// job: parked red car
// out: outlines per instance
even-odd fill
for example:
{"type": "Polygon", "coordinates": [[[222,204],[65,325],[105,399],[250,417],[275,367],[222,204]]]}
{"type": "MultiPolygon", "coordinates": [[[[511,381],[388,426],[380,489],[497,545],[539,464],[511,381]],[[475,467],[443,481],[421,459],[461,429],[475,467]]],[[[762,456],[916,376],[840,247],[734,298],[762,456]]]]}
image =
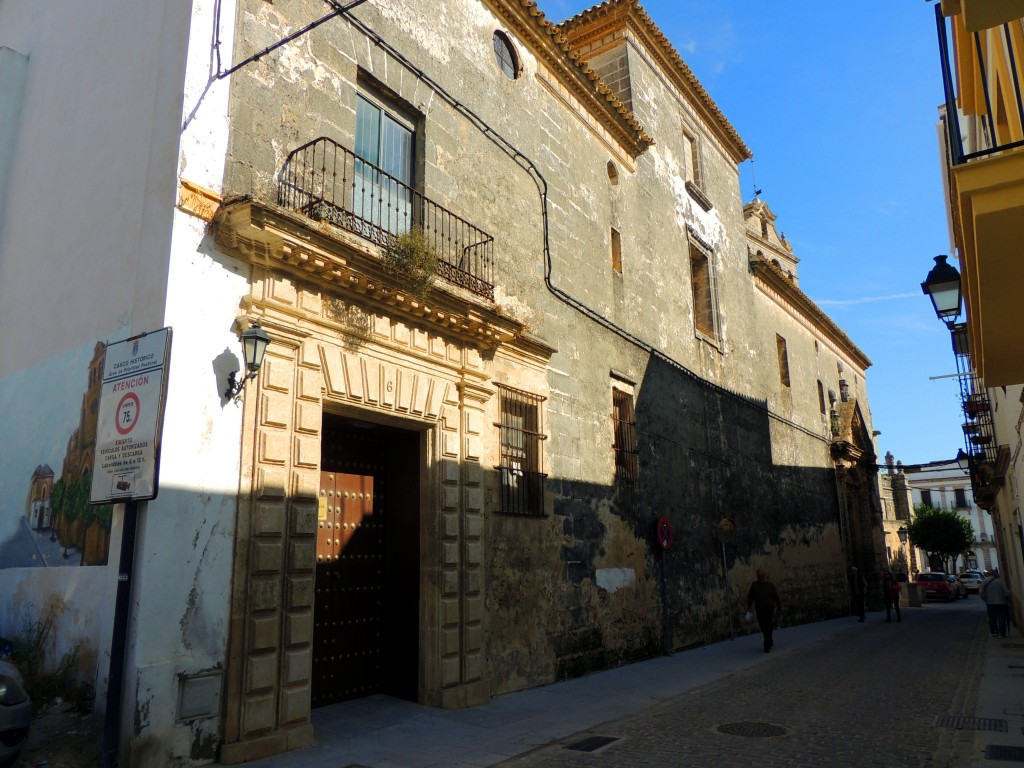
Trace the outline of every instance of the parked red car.
{"type": "Polygon", "coordinates": [[[917,575],[916,583],[921,587],[925,598],[938,599],[950,602],[958,599],[958,595],[956,589],[948,579],[947,574],[939,572],[922,572],[917,575]]]}

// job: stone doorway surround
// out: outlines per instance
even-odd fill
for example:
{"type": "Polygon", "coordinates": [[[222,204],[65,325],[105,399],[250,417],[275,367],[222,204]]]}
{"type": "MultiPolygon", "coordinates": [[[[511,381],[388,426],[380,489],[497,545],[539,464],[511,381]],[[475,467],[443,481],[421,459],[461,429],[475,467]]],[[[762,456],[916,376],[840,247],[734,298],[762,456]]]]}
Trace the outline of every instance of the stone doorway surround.
{"type": "Polygon", "coordinates": [[[431,292],[430,301],[404,294],[381,276],[375,246],[339,231],[329,231],[275,206],[246,200],[219,208],[213,219],[214,240],[226,253],[251,265],[250,289],[237,322],[240,329],[256,318],[271,337],[262,372],[246,389],[241,444],[241,470],[226,668],[221,763],[237,763],[310,745],[310,685],[317,503],[323,411],[424,433],[420,521],[421,589],[419,696],[422,704],[449,708],[478,704],[490,699],[484,664],[484,457],[489,449],[486,412],[493,398],[494,351],[541,374],[552,349],[526,336],[524,326],[499,314],[494,305],[449,285],[431,292]]]}

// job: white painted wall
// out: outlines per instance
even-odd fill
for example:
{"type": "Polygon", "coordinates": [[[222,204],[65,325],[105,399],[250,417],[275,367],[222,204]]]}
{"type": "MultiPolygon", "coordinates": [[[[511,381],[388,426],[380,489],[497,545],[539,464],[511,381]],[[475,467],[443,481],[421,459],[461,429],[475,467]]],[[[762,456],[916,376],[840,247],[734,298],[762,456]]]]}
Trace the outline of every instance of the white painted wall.
{"type": "Polygon", "coordinates": [[[0,6],[0,44],[28,57],[19,126],[8,183],[5,217],[0,233],[0,326],[7,330],[0,352],[0,377],[71,348],[105,337],[121,329],[141,331],[160,326],[175,182],[175,160],[182,102],[181,84],[188,20],[186,4],[144,0],[129,4],[108,0],[84,4],[67,1],[5,0],[0,6]]]}
{"type": "MultiPolygon", "coordinates": [[[[213,716],[186,723],[177,722],[178,677],[223,668],[226,655],[240,457],[241,403],[222,398],[228,374],[243,367],[235,319],[248,288],[248,267],[217,253],[204,221],[177,210],[174,215],[162,324],[173,327],[173,348],[163,436],[160,497],[146,505],[144,522],[140,530],[126,690],[135,695],[126,705],[125,722],[133,724],[128,750],[131,765],[149,765],[161,755],[190,756],[194,743],[216,744],[220,729],[219,707],[212,701],[213,716]]],[[[214,3],[199,0],[193,4],[177,163],[180,178],[220,192],[228,137],[227,122],[229,80],[216,80],[210,64],[216,62],[210,43],[214,36],[214,3]]],[[[235,3],[223,2],[220,32],[224,67],[230,64],[235,3]]]]}
{"type": "MultiPolygon", "coordinates": [[[[239,458],[240,406],[221,402],[227,356],[240,347],[232,326],[247,276],[214,252],[201,222],[175,210],[179,168],[193,181],[219,190],[225,149],[228,81],[211,82],[213,2],[166,3],[161,0],[74,2],[67,0],[4,0],[0,5],[0,47],[19,52],[25,76],[12,80],[0,105],[16,105],[14,84],[20,87],[20,108],[5,113],[6,191],[0,224],[0,405],[0,428],[11,443],[48,459],[57,476],[70,430],[76,425],[88,370],[82,368],[83,349],[170,324],[174,331],[158,500],[142,504],[124,708],[125,738],[139,721],[138,765],[165,764],[144,757],[145,744],[159,744],[159,759],[187,765],[192,739],[219,725],[215,718],[194,728],[174,726],[177,675],[224,664],[239,458]],[[27,415],[51,398],[53,415],[38,424],[27,415]],[[133,717],[152,701],[153,722],[133,717]]],[[[108,567],[0,569],[0,634],[11,633],[55,594],[68,602],[59,624],[61,638],[87,640],[102,706],[105,691],[122,512],[117,507],[108,567]]],[[[20,469],[0,472],[0,533],[24,505],[27,480],[20,469]]],[[[224,2],[223,51],[230,62],[235,5],[224,2]]]]}

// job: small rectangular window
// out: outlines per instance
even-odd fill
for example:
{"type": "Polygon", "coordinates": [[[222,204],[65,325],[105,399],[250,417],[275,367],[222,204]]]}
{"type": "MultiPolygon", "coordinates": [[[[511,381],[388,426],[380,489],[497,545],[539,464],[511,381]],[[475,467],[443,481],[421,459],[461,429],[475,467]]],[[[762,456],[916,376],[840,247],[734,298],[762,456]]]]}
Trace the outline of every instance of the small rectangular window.
{"type": "Polygon", "coordinates": [[[778,361],[780,380],[783,386],[787,388],[791,387],[787,347],[786,340],[778,334],[776,336],[778,361]]]}
{"type": "Polygon", "coordinates": [[[695,329],[700,334],[714,341],[718,340],[717,316],[712,258],[710,250],[705,249],[702,245],[691,233],[689,248],[690,271],[695,329]]]}
{"type": "Polygon", "coordinates": [[[710,211],[713,206],[712,202],[708,197],[705,190],[705,170],[703,166],[701,139],[697,134],[684,130],[684,139],[687,145],[687,155],[685,173],[685,187],[690,197],[705,211],[710,211]]]}
{"type": "Polygon", "coordinates": [[[499,424],[501,453],[499,468],[501,479],[502,512],[509,514],[541,516],[544,511],[544,483],[542,445],[544,438],[542,423],[542,403],[545,398],[498,384],[500,402],[501,420],[499,424]]]}
{"type": "Polygon", "coordinates": [[[922,503],[927,506],[932,507],[932,495],[930,490],[922,490],[921,493],[922,503]]]}
{"type": "Polygon", "coordinates": [[[619,231],[612,227],[610,231],[611,249],[611,256],[612,266],[615,272],[622,274],[621,237],[619,231]]]}
{"type": "Polygon", "coordinates": [[[954,497],[956,508],[964,508],[968,507],[965,489],[962,488],[954,489],[954,497]]]}
{"type": "Polygon", "coordinates": [[[703,190],[704,185],[703,180],[703,169],[700,137],[695,134],[684,131],[684,136],[688,146],[689,162],[686,171],[686,176],[687,180],[692,182],[697,188],[703,190]]]}
{"type": "Polygon", "coordinates": [[[639,478],[639,472],[636,425],[633,398],[632,394],[613,387],[613,413],[612,417],[614,430],[613,443],[616,472],[616,479],[620,481],[633,482],[639,478]]]}
{"type": "Polygon", "coordinates": [[[819,409],[821,414],[824,415],[826,414],[826,405],[824,389],[822,382],[819,379],[817,382],[817,387],[819,403],[819,409]]]}

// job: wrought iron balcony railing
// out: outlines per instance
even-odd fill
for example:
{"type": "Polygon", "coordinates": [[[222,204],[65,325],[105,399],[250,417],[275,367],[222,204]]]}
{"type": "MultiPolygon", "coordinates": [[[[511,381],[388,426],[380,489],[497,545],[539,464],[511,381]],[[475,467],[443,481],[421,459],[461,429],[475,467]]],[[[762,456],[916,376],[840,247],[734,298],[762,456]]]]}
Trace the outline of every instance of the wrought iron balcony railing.
{"type": "Polygon", "coordinates": [[[394,238],[415,229],[422,231],[438,258],[437,274],[446,280],[493,301],[493,237],[426,197],[416,190],[328,138],[321,137],[294,150],[287,158],[280,176],[278,188],[278,204],[317,220],[326,221],[387,248],[394,238]]]}
{"type": "Polygon", "coordinates": [[[1024,99],[1018,71],[1017,58],[1023,53],[1017,47],[1020,31],[1020,21],[1005,24],[986,32],[1002,35],[1002,48],[997,57],[999,61],[987,62],[985,41],[978,31],[957,40],[962,46],[973,50],[961,52],[961,64],[968,60],[968,54],[973,52],[978,68],[976,81],[974,72],[957,72],[953,62],[957,52],[952,49],[952,36],[940,4],[936,2],[935,9],[945,100],[945,121],[949,142],[950,161],[955,166],[971,160],[1006,150],[1024,146],[1024,140],[1016,140],[1007,135],[1006,127],[1014,124],[1014,118],[1004,113],[1016,109],[1016,125],[1024,124],[1024,99]],[[964,110],[960,109],[964,95],[959,84],[966,79],[983,92],[984,112],[980,133],[965,151],[961,121],[964,110]],[[992,104],[992,77],[997,67],[1010,73],[1012,99],[1010,103],[992,104]],[[1017,27],[1016,34],[1012,28],[1015,23],[1017,27]]]}

